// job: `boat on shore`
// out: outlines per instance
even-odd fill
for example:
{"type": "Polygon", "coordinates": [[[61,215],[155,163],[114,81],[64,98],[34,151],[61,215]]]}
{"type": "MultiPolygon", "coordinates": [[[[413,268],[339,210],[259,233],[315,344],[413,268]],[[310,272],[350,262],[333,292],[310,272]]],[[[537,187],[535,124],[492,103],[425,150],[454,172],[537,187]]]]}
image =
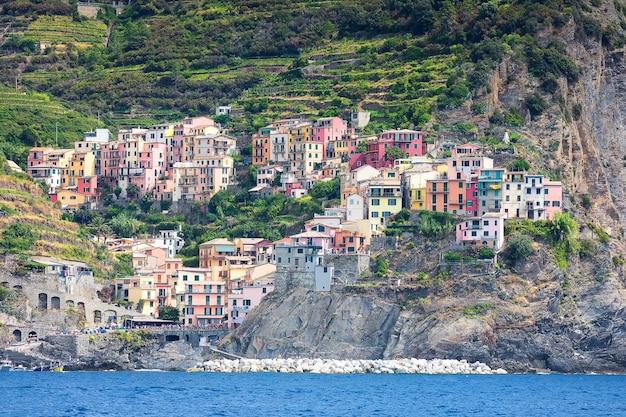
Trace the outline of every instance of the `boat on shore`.
{"type": "Polygon", "coordinates": [[[0,372],[9,372],[26,371],[30,371],[27,368],[20,364],[21,365],[14,365],[11,360],[6,359],[1,361],[0,366],[0,372]]]}

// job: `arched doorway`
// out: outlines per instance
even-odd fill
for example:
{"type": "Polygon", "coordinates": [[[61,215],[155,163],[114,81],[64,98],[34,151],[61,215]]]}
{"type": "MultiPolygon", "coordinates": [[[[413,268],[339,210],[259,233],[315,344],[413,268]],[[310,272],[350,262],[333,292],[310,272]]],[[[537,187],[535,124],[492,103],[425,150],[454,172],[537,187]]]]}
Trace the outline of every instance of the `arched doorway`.
{"type": "Polygon", "coordinates": [[[41,310],[47,310],[48,308],[48,298],[46,293],[39,293],[38,298],[38,309],[41,310]]]}
{"type": "Polygon", "coordinates": [[[102,319],[102,314],[100,310],[94,310],[94,323],[101,323],[102,319]]]}
{"type": "Polygon", "coordinates": [[[14,330],[12,334],[13,334],[13,338],[15,342],[21,342],[22,340],[22,333],[19,329],[15,329],[17,330],[14,330]]]}
{"type": "Polygon", "coordinates": [[[32,331],[28,333],[28,340],[29,342],[36,341],[38,340],[37,335],[38,334],[34,331],[32,331]]]}
{"type": "Polygon", "coordinates": [[[66,303],[67,308],[74,308],[75,305],[73,300],[67,300],[66,303]]]}
{"type": "Polygon", "coordinates": [[[9,284],[10,286],[9,282],[2,282],[2,286],[6,288],[9,288],[9,284]]]}
{"type": "Polygon", "coordinates": [[[85,310],[85,306],[84,302],[78,302],[77,307],[78,305],[78,309],[83,311],[85,310]]]}
{"type": "Polygon", "coordinates": [[[60,305],[60,298],[55,296],[51,298],[51,309],[55,310],[59,310],[61,308],[60,305]]]}

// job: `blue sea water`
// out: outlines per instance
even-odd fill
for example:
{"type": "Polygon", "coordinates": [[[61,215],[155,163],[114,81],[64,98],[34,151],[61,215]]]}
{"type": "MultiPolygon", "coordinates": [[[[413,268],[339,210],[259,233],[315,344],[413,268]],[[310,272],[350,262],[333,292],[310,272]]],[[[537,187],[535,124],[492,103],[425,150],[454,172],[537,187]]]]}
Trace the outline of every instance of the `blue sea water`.
{"type": "Polygon", "coordinates": [[[347,375],[291,374],[256,373],[240,374],[154,372],[75,372],[61,373],[12,372],[0,374],[0,416],[219,416],[342,416],[568,416],[626,416],[626,376],[606,375],[377,375],[371,374],[347,375]]]}

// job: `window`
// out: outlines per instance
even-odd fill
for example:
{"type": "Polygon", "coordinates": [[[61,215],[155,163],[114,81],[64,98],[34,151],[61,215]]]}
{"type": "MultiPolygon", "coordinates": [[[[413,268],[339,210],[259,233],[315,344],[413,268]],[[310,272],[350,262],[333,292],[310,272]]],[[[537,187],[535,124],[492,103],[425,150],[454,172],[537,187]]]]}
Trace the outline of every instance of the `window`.
{"type": "Polygon", "coordinates": [[[211,305],[210,300],[210,296],[206,296],[205,299],[205,304],[209,305],[210,303],[211,305]]]}
{"type": "Polygon", "coordinates": [[[434,183],[432,185],[432,191],[435,192],[437,191],[437,185],[438,184],[434,183]]]}
{"type": "Polygon", "coordinates": [[[379,213],[377,212],[372,212],[372,218],[377,218],[379,217],[379,213]]]}
{"type": "Polygon", "coordinates": [[[505,200],[505,201],[509,202],[507,201],[510,201],[510,196],[508,195],[506,195],[505,200]]]}
{"type": "Polygon", "coordinates": [[[489,232],[488,231],[484,231],[483,235],[486,237],[490,236],[489,235],[489,232]]]}
{"type": "Polygon", "coordinates": [[[476,237],[477,236],[477,232],[476,231],[472,231],[471,234],[472,237],[476,237]]]}
{"type": "Polygon", "coordinates": [[[488,220],[484,220],[483,223],[484,226],[488,226],[489,225],[489,221],[488,220]]]}
{"type": "Polygon", "coordinates": [[[521,196],[518,195],[516,200],[519,202],[521,201],[521,196]]]}
{"type": "Polygon", "coordinates": [[[517,184],[517,190],[521,190],[521,184],[517,184]]]}
{"type": "Polygon", "coordinates": [[[546,194],[547,195],[549,191],[548,189],[544,189],[544,194],[546,194]]]}
{"type": "Polygon", "coordinates": [[[249,299],[244,299],[243,302],[243,306],[250,306],[251,304],[251,300],[249,299]]]}
{"type": "Polygon", "coordinates": [[[265,287],[262,288],[262,293],[265,294],[267,293],[267,288],[265,287]]]}
{"type": "Polygon", "coordinates": [[[506,184],[506,190],[510,190],[510,184],[506,184]]]}
{"type": "Polygon", "coordinates": [[[393,206],[397,205],[396,204],[396,199],[389,199],[388,201],[388,205],[393,206]]]}
{"type": "Polygon", "coordinates": [[[384,217],[388,217],[392,214],[389,212],[383,212],[382,215],[384,217]]]}
{"type": "Polygon", "coordinates": [[[380,200],[378,199],[373,199],[371,200],[372,202],[372,206],[376,206],[380,205],[380,200]]]}
{"type": "Polygon", "coordinates": [[[198,281],[200,280],[200,276],[199,275],[195,275],[194,277],[194,281],[198,281]]]}
{"type": "Polygon", "coordinates": [[[188,278],[187,275],[183,275],[183,281],[187,281],[188,278]]]}
{"type": "Polygon", "coordinates": [[[552,201],[552,207],[560,207],[560,201],[552,201]]]}

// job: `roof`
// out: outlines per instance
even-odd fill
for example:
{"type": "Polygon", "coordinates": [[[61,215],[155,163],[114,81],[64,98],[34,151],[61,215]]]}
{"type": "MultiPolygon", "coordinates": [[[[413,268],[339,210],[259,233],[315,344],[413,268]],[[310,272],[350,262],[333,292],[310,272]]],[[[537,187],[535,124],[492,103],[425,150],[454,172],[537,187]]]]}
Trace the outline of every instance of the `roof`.
{"type": "Polygon", "coordinates": [[[301,233],[294,235],[292,235],[291,238],[330,238],[332,237],[328,235],[320,232],[314,231],[309,231],[301,233]]]}
{"type": "Polygon", "coordinates": [[[248,244],[256,245],[266,239],[262,238],[239,238],[240,242],[245,245],[248,244]]]}
{"type": "Polygon", "coordinates": [[[224,238],[216,238],[209,241],[203,243],[199,246],[210,245],[230,245],[234,246],[234,243],[224,238]]]}

